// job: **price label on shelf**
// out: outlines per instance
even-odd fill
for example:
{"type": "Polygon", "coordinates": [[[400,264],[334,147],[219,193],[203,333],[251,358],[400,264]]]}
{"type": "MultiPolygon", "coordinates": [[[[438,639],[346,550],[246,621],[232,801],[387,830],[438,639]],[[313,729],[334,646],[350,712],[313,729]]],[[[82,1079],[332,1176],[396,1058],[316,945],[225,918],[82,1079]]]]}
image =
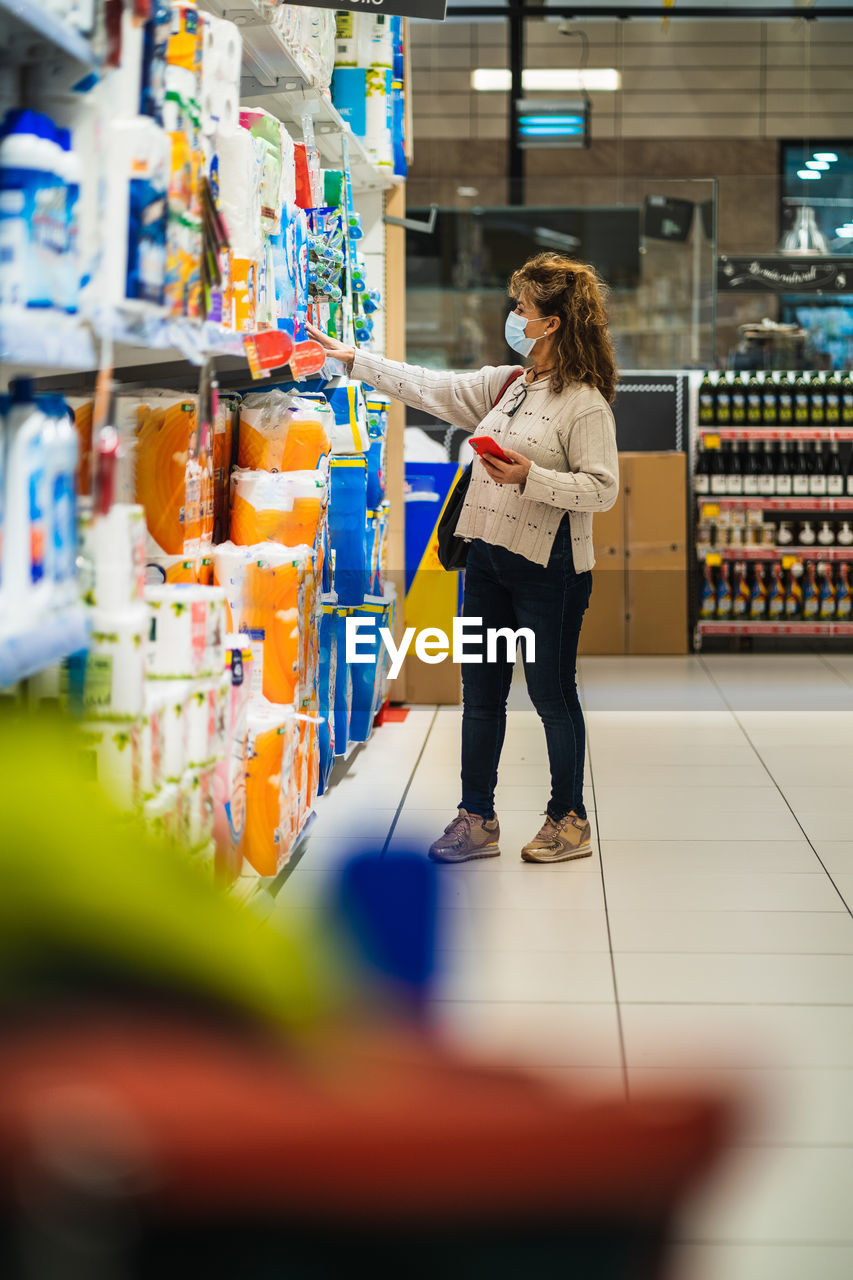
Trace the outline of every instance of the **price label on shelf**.
{"type": "Polygon", "coordinates": [[[704,436],[704,445],[705,449],[719,450],[721,446],[721,438],[719,434],[708,434],[704,436]]]}
{"type": "Polygon", "coordinates": [[[704,504],[702,508],[702,515],[703,519],[714,519],[719,517],[720,512],[720,508],[718,504],[704,504]]]}
{"type": "Polygon", "coordinates": [[[720,553],[714,552],[706,553],[705,560],[706,564],[713,567],[721,566],[722,561],[722,557],[720,553]]]}
{"type": "Polygon", "coordinates": [[[781,561],[782,568],[785,570],[790,570],[798,563],[799,557],[792,555],[783,555],[781,561]]]}

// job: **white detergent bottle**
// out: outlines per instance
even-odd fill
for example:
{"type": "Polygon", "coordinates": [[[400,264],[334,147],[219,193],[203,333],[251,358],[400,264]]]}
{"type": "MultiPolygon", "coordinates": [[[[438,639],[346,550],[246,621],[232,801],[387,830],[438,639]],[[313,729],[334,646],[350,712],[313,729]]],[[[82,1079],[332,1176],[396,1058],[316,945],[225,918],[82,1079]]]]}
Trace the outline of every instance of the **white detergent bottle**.
{"type": "Polygon", "coordinates": [[[77,554],[76,483],[79,444],[68,407],[60,395],[42,398],[41,404],[46,420],[43,438],[47,480],[47,544],[46,561],[47,575],[51,583],[51,607],[62,609],[73,605],[77,597],[76,558],[77,554]]]}
{"type": "Polygon", "coordinates": [[[19,631],[35,623],[47,608],[52,588],[46,572],[47,479],[44,447],[45,417],[33,399],[31,379],[21,377],[11,383],[11,400],[6,422],[6,512],[3,563],[4,592],[6,601],[4,627],[8,631],[19,631]]]}
{"type": "Polygon", "coordinates": [[[0,131],[0,306],[50,307],[56,300],[58,263],[62,260],[61,245],[66,233],[66,185],[59,172],[62,164],[62,151],[55,139],[56,130],[49,118],[35,111],[14,109],[7,113],[0,131]]]}

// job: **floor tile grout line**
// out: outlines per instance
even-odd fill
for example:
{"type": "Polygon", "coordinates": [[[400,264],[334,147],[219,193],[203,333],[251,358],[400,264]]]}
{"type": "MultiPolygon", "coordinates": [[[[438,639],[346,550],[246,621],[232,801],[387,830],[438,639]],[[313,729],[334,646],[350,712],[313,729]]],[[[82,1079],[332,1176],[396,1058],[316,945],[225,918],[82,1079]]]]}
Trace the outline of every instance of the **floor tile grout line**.
{"type": "MultiPolygon", "coordinates": [[[[599,863],[599,871],[601,879],[613,989],[624,1091],[627,1099],[630,1100],[630,1087],[623,1027],[622,1022],[612,937],[609,916],[600,830],[598,822],[595,824],[595,839],[598,847],[599,863]]],[[[587,738],[585,743],[586,751],[589,762],[590,786],[593,796],[593,804],[596,805],[595,778],[592,752],[587,738]]]]}
{"type": "Polygon", "coordinates": [[[436,704],[421,747],[398,805],[393,819],[383,845],[380,857],[385,858],[388,849],[401,814],[425,750],[439,713],[439,705],[436,704]]]}
{"type": "Polygon", "coordinates": [[[817,654],[824,666],[843,682],[841,683],[853,685],[853,680],[849,679],[845,674],[834,666],[831,661],[822,651],[817,654]]]}
{"type": "Polygon", "coordinates": [[[814,842],[810,839],[787,797],[739,717],[737,712],[730,704],[726,694],[713,675],[705,666],[705,659],[700,653],[697,657],[700,664],[705,668],[710,679],[717,685],[729,711],[750,747],[754,752],[773,783],[807,842],[812,849],[816,858],[848,914],[853,915],[853,909],[847,902],[832,875],[815,847],[814,842]]]}

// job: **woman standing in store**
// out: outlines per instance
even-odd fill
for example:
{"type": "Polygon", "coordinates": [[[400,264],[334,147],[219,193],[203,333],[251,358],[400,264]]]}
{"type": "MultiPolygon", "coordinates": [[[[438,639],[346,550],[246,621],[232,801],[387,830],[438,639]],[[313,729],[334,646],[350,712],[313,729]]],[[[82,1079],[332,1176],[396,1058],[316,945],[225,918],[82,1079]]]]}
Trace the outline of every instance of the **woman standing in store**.
{"type": "MultiPolygon", "coordinates": [[[[551,794],[541,829],[520,852],[526,862],[555,863],[592,855],[591,834],[583,801],[585,728],[576,685],[576,658],[581,625],[590,597],[593,565],[592,514],[613,507],[618,494],[618,463],[612,403],[615,394],[616,372],[601,283],[591,267],[553,253],[541,253],[513,274],[509,290],[515,305],[506,322],[506,342],[530,362],[525,372],[513,366],[486,367],[472,372],[430,371],[352,349],[311,328],[311,336],[359,378],[385,393],[468,431],[491,435],[511,461],[475,457],[470,485],[455,533],[470,542],[465,573],[463,616],[482,620],[482,629],[528,627],[535,635],[535,661],[524,660],[528,691],[545,729],[551,776],[551,794]]],[[[499,827],[494,801],[513,664],[505,659],[463,664],[462,795],[458,813],[429,850],[432,859],[452,863],[499,855],[499,827]]]]}

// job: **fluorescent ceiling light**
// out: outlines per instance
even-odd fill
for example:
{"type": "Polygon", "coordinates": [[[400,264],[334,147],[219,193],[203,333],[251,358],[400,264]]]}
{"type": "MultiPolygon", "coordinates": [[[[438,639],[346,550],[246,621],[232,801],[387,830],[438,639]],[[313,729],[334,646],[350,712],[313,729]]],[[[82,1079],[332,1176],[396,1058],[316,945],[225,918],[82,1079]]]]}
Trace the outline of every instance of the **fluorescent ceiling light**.
{"type": "Polygon", "coordinates": [[[811,160],[806,163],[806,168],[818,171],[827,171],[830,167],[828,162],[821,160],[811,160]]]}
{"type": "Polygon", "coordinates": [[[836,228],[836,236],[845,239],[853,239],[853,227],[849,226],[836,228]]]}
{"type": "Polygon", "coordinates": [[[797,177],[803,180],[819,180],[821,176],[820,172],[808,169],[802,169],[797,172],[797,177]]]}
{"type": "MultiPolygon", "coordinates": [[[[621,89],[621,73],[613,68],[582,69],[530,69],[522,72],[522,86],[525,91],[544,92],[578,91],[583,90],[590,92],[612,92],[621,89]]],[[[511,88],[511,74],[509,70],[500,68],[480,68],[471,71],[471,86],[473,90],[487,92],[508,92],[511,88]]]]}
{"type": "Polygon", "coordinates": [[[819,153],[814,153],[814,160],[823,161],[832,163],[837,161],[838,157],[836,153],[826,152],[819,153]]]}

